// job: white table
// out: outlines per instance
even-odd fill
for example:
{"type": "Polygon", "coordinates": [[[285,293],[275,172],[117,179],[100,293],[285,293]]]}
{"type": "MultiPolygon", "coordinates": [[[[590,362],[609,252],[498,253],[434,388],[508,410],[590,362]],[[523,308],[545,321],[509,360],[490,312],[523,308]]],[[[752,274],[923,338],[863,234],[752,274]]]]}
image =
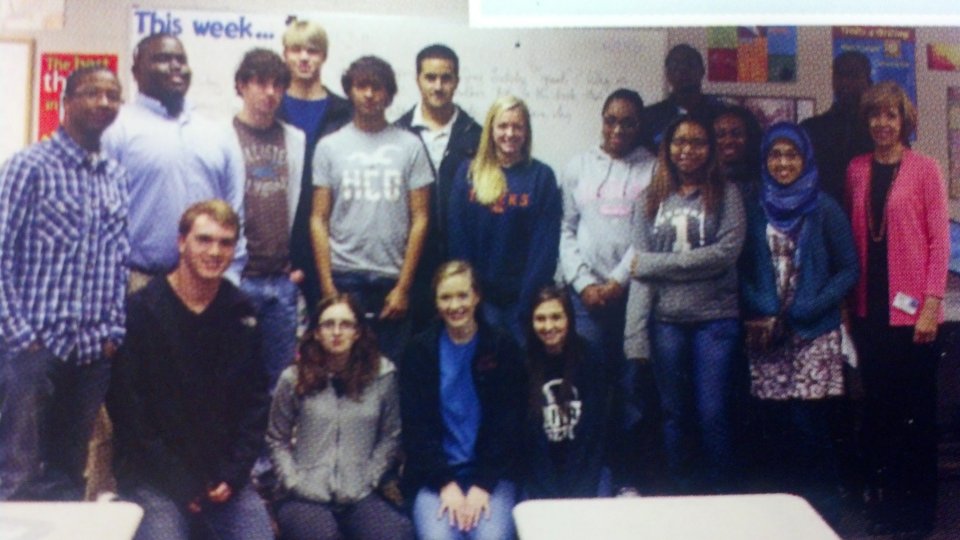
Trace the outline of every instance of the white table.
{"type": "Polygon", "coordinates": [[[134,535],[144,512],[138,505],[127,502],[65,502],[61,503],[47,502],[0,502],[0,540],[130,540],[134,535]]]}
{"type": "Polygon", "coordinates": [[[616,540],[658,539],[765,540],[839,540],[838,536],[803,498],[785,494],[746,495],[577,499],[524,501],[513,509],[520,540],[572,540],[593,539],[616,540]]]}

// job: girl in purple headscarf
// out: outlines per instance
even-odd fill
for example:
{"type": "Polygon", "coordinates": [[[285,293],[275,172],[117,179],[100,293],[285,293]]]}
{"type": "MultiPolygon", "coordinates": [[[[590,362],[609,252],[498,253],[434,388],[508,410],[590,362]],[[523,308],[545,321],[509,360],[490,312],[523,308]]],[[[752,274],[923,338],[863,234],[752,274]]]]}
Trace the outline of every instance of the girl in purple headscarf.
{"type": "Polygon", "coordinates": [[[828,519],[835,511],[838,474],[827,421],[827,398],[844,394],[841,346],[841,303],[857,279],[858,265],[850,224],[837,202],[819,191],[817,170],[810,141],[803,129],[792,123],[777,123],[766,132],[761,147],[762,163],[759,199],[747,202],[747,230],[740,270],[741,297],[751,378],[751,394],[757,400],[764,442],[763,452],[772,468],[773,489],[791,491],[806,496],[828,519]]]}

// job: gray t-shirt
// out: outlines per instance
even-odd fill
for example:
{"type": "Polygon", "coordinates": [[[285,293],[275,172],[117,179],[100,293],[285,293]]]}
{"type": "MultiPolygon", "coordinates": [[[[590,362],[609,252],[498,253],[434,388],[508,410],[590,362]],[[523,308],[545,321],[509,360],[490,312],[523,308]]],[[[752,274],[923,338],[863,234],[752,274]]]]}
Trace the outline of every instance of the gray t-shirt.
{"type": "Polygon", "coordinates": [[[396,278],[400,273],[408,237],[410,220],[408,198],[409,192],[428,185],[434,180],[423,146],[416,136],[399,127],[389,126],[376,133],[363,132],[351,123],[319,141],[313,161],[313,186],[329,188],[333,197],[329,226],[332,271],[338,272],[364,273],[377,276],[396,278]]]}

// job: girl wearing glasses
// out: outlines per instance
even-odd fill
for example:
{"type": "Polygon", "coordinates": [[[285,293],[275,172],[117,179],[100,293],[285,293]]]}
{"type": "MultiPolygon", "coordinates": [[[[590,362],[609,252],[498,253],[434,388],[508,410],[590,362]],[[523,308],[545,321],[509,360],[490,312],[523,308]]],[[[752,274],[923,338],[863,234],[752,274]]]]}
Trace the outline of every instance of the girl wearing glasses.
{"type": "Polygon", "coordinates": [[[725,491],[731,488],[735,460],[731,417],[740,335],[736,263],[744,238],[745,218],[740,190],[723,180],[717,165],[717,152],[712,123],[690,116],[682,116],[666,129],[654,178],[641,199],[634,245],[633,278],[630,291],[625,347],[629,357],[652,358],[663,418],[663,432],[670,484],[675,492],[725,491]],[[643,330],[647,322],[650,313],[649,353],[643,330]]]}
{"type": "Polygon", "coordinates": [[[279,483],[285,494],[277,508],[277,520],[284,539],[341,538],[376,539],[413,538],[412,523],[376,493],[382,478],[397,465],[401,431],[397,377],[394,365],[379,353],[374,335],[360,316],[362,312],[348,294],[337,294],[320,302],[317,328],[304,337],[294,364],[284,370],[277,385],[270,414],[267,437],[279,483]]]}

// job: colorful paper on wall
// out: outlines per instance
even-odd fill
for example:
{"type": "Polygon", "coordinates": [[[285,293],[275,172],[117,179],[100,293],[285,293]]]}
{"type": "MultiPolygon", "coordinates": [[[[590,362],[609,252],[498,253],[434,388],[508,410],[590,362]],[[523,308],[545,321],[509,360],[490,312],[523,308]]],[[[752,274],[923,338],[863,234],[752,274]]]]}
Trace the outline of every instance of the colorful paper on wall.
{"type": "Polygon", "coordinates": [[[942,71],[960,71],[960,44],[934,43],[927,44],[927,55],[928,69],[942,71]]]}
{"type": "Polygon", "coordinates": [[[117,73],[117,55],[108,54],[46,53],[41,56],[40,69],[38,111],[38,140],[43,140],[47,138],[56,130],[60,123],[60,97],[67,78],[74,70],[88,66],[104,66],[117,73]]]}
{"type": "Polygon", "coordinates": [[[778,82],[794,82],[796,78],[796,46],[797,40],[796,27],[784,27],[762,26],[742,27],[716,27],[708,29],[708,80],[715,82],[751,82],[755,83],[778,82]]]}
{"type": "Polygon", "coordinates": [[[775,123],[784,121],[798,123],[814,115],[815,105],[815,99],[807,98],[772,96],[750,96],[714,95],[725,104],[741,106],[751,111],[757,119],[761,126],[765,130],[775,123]]]}

